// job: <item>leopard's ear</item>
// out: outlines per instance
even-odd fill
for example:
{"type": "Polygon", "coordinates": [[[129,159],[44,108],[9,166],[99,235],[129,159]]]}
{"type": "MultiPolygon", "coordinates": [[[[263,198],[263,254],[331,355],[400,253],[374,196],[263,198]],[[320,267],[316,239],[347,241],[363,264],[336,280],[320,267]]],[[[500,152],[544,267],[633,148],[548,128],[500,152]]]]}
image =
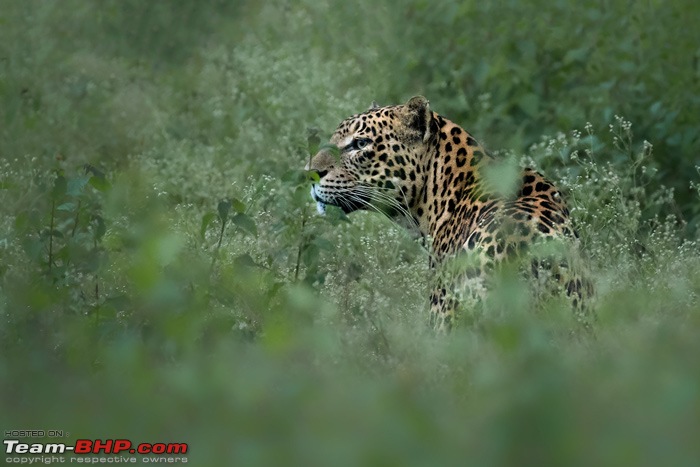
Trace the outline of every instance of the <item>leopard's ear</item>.
{"type": "Polygon", "coordinates": [[[414,96],[405,105],[409,115],[409,125],[411,126],[418,132],[423,143],[427,143],[435,133],[436,129],[436,125],[434,125],[432,112],[429,106],[429,102],[424,96],[414,96]]]}
{"type": "Polygon", "coordinates": [[[380,107],[378,103],[377,102],[373,100],[368,110],[374,110],[380,107]]]}

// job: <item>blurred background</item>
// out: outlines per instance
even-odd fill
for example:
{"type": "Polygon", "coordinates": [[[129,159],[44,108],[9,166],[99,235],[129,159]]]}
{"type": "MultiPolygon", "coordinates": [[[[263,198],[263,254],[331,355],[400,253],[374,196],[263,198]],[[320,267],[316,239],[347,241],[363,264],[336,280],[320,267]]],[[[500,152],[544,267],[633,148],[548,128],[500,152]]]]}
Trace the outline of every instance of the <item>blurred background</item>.
{"type": "Polygon", "coordinates": [[[64,0],[60,2],[0,0],[0,429],[64,429],[72,439],[122,437],[138,442],[190,442],[189,463],[205,465],[696,465],[700,456],[699,268],[700,175],[700,5],[695,1],[451,1],[213,1],[64,0]],[[599,291],[596,333],[581,334],[565,303],[531,296],[525,284],[507,280],[494,292],[489,314],[466,309],[451,336],[437,339],[427,328],[428,256],[420,243],[386,219],[370,213],[316,215],[302,167],[342,119],[371,105],[401,103],[417,93],[427,96],[433,109],[463,126],[496,154],[542,170],[565,189],[599,291]]]}

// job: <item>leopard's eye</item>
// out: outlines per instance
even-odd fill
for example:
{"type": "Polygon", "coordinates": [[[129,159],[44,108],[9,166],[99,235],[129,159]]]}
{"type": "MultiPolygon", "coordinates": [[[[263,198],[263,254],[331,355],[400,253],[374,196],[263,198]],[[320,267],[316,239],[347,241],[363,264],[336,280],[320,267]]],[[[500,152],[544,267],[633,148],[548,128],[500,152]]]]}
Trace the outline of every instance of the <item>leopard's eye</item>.
{"type": "Polygon", "coordinates": [[[362,139],[360,139],[356,140],[355,144],[356,148],[361,150],[368,146],[371,142],[371,140],[364,138],[362,139]]]}

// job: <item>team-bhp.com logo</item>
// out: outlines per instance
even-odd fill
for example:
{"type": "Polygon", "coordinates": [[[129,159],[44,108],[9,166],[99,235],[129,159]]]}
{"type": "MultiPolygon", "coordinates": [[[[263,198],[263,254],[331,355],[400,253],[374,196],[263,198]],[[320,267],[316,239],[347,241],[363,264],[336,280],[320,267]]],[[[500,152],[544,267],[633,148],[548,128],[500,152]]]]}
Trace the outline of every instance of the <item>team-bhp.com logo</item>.
{"type": "MultiPolygon", "coordinates": [[[[77,455],[69,460],[73,462],[94,462],[105,463],[105,459],[101,457],[93,457],[89,460],[80,458],[81,455],[102,454],[112,455],[139,454],[145,456],[154,456],[141,458],[145,462],[162,462],[166,458],[159,458],[155,456],[184,456],[188,450],[188,443],[143,443],[135,444],[126,439],[112,439],[100,440],[78,439],[73,446],[62,443],[24,443],[17,439],[5,439],[3,442],[5,447],[6,461],[13,463],[27,463],[23,456],[52,456],[70,453],[77,455]]],[[[118,458],[112,458],[111,462],[136,462],[136,457],[129,456],[118,458]]],[[[187,462],[187,457],[177,457],[175,462],[187,462]]],[[[65,462],[65,458],[60,460],[58,458],[53,461],[65,462]]],[[[38,462],[50,463],[43,459],[38,462]]]]}

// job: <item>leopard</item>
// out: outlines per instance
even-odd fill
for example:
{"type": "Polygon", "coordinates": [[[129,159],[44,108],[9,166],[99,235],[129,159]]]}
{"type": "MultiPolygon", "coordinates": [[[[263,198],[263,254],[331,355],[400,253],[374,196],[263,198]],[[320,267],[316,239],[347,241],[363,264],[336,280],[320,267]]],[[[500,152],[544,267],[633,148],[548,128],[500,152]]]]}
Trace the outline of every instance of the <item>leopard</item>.
{"type": "MultiPolygon", "coordinates": [[[[462,127],[433,111],[426,97],[416,95],[404,104],[380,106],[373,102],[368,110],[351,116],[340,123],[327,144],[311,158],[304,169],[315,175],[311,184],[311,196],[321,214],[331,205],[347,214],[360,210],[377,210],[407,227],[427,242],[429,249],[429,267],[435,278],[430,290],[429,323],[439,333],[450,332],[461,305],[484,303],[492,286],[490,280],[498,266],[515,257],[521,257],[532,245],[555,241],[574,253],[580,251],[580,240],[561,190],[537,170],[527,167],[516,167],[514,188],[509,192],[498,189],[486,175],[498,159],[462,127]],[[473,260],[456,275],[445,275],[438,271],[452,259],[466,254],[473,260]]],[[[581,255],[531,257],[529,266],[521,268],[532,278],[548,285],[548,290],[559,291],[569,301],[578,320],[590,326],[590,304],[594,294],[593,284],[584,269],[567,259],[581,255]]]]}

